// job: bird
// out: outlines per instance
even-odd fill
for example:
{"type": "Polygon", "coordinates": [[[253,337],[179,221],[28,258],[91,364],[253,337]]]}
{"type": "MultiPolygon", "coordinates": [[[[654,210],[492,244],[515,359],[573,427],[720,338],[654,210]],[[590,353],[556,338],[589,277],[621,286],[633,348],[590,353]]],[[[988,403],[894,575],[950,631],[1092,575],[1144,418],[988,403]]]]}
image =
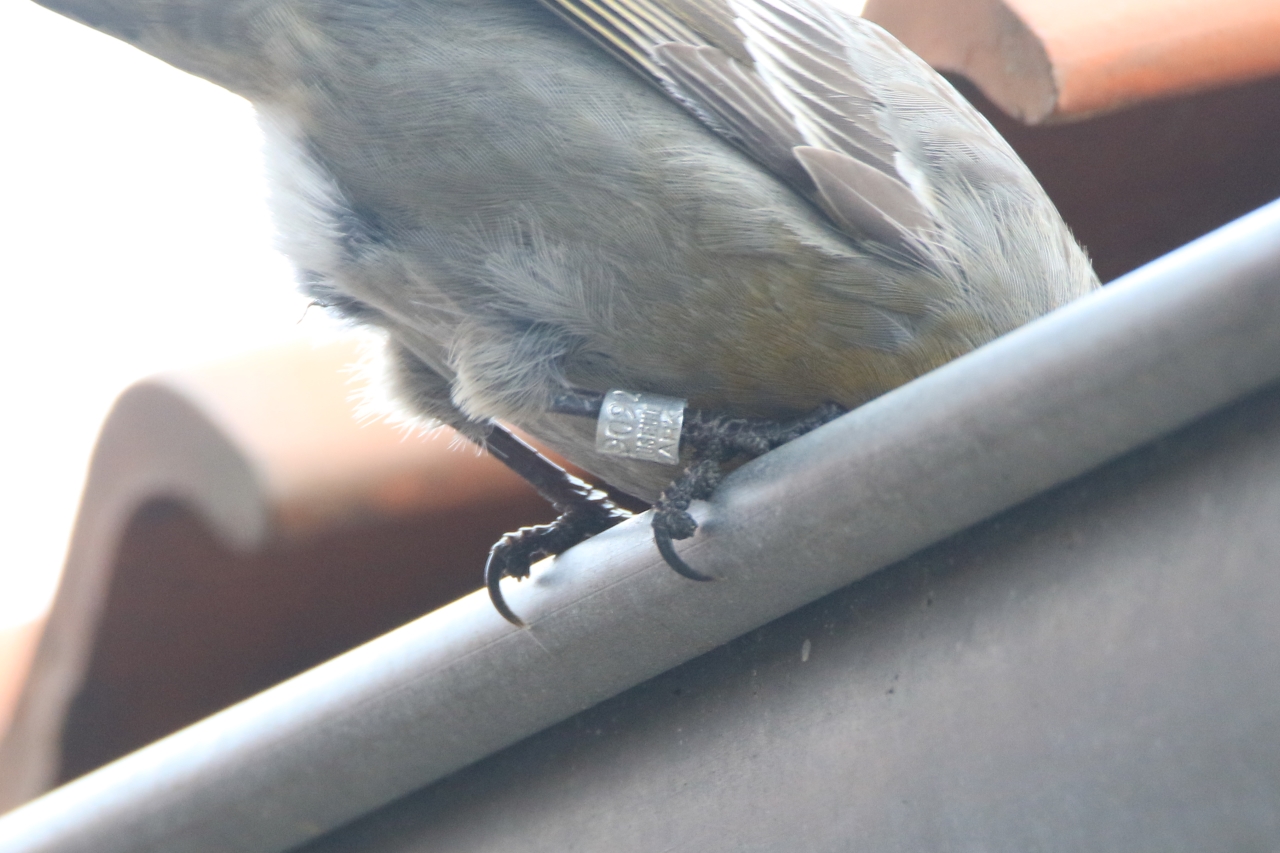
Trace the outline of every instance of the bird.
{"type": "Polygon", "coordinates": [[[672,543],[696,532],[690,502],[710,497],[727,471],[1100,286],[1089,259],[1034,176],[985,118],[938,73],[885,31],[838,0],[36,0],[250,100],[263,128],[273,213],[303,292],[342,317],[384,332],[388,387],[422,421],[447,425],[523,474],[562,513],[555,522],[507,534],[491,552],[485,582],[500,614],[523,625],[502,598],[502,579],[528,577],[532,560],[562,551],[628,516],[618,492],[652,505],[656,546],[673,569],[697,581],[710,579],[683,561],[672,543]],[[513,426],[599,480],[599,489],[571,476],[513,434],[513,426]]]}

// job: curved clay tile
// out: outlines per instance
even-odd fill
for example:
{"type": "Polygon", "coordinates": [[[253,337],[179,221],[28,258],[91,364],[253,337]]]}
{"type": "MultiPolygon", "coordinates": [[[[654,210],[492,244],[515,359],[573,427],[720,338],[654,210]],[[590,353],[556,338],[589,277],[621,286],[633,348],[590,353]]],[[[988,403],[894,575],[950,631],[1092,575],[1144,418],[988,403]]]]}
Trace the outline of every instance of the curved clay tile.
{"type": "Polygon", "coordinates": [[[1280,74],[1280,4],[1272,0],[1031,0],[868,0],[863,15],[887,28],[934,66],[966,75],[999,107],[1028,123],[1075,119],[1149,100],[1213,88],[1280,74]]]}

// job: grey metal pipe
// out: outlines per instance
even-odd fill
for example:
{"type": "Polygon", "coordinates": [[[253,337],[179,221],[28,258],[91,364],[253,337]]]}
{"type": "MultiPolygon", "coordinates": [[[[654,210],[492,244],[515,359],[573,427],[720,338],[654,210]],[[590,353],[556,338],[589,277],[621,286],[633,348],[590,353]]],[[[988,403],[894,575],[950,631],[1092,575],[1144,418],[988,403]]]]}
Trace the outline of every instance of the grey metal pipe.
{"type": "Polygon", "coordinates": [[[495,614],[483,594],[472,595],[37,799],[0,820],[0,851],[279,851],[306,841],[939,540],[1280,378],[1280,202],[1259,210],[1077,302],[909,384],[734,473],[711,503],[697,508],[702,531],[681,552],[695,568],[721,576],[719,583],[693,584],[674,575],[658,558],[644,518],[624,524],[537,568],[532,580],[507,587],[508,602],[530,625],[518,630],[495,614]]]}

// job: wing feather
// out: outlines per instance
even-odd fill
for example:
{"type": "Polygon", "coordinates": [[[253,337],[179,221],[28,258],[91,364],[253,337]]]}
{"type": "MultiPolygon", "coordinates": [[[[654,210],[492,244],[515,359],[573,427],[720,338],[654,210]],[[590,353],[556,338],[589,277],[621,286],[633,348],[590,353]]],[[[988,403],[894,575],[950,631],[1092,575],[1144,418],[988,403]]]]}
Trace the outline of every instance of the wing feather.
{"type": "Polygon", "coordinates": [[[890,39],[872,24],[835,13],[823,0],[542,0],[687,106],[700,119],[816,203],[839,230],[858,240],[868,239],[909,250],[934,224],[927,188],[920,186],[919,174],[900,174],[902,145],[885,119],[886,107],[880,93],[884,82],[866,78],[866,69],[854,60],[864,42],[890,39]]]}
{"type": "Polygon", "coordinates": [[[806,190],[812,190],[812,181],[796,159],[791,149],[807,143],[791,117],[765,89],[762,81],[725,53],[715,48],[669,43],[657,46],[655,55],[682,89],[691,94],[731,132],[737,142],[765,166],[790,182],[806,190]]]}
{"type": "Polygon", "coordinates": [[[932,225],[932,218],[906,184],[863,162],[839,152],[808,146],[799,146],[792,150],[817,185],[819,205],[847,232],[891,245],[899,243],[904,232],[926,229],[932,225]]]}

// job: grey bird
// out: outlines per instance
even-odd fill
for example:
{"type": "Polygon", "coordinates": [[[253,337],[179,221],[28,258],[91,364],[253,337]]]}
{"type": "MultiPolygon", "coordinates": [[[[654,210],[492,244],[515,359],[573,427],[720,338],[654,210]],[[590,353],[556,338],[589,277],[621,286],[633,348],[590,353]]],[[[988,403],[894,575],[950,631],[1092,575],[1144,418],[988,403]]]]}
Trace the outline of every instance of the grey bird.
{"type": "Polygon", "coordinates": [[[496,424],[512,424],[620,491],[654,504],[658,546],[674,569],[701,580],[671,545],[695,532],[689,501],[711,495],[725,463],[759,454],[1099,286],[1088,259],[1031,173],[985,119],[941,77],[887,33],[832,0],[39,0],[46,5],[250,99],[265,131],[278,225],[305,292],[348,318],[385,329],[394,389],[415,413],[453,427],[524,473],[564,514],[557,523],[506,536],[491,555],[487,584],[501,613],[519,622],[501,598],[501,579],[527,576],[531,559],[562,550],[626,516],[601,494],[570,478],[496,424]],[[678,468],[600,452],[594,413],[612,389],[687,400],[678,468]]]}

